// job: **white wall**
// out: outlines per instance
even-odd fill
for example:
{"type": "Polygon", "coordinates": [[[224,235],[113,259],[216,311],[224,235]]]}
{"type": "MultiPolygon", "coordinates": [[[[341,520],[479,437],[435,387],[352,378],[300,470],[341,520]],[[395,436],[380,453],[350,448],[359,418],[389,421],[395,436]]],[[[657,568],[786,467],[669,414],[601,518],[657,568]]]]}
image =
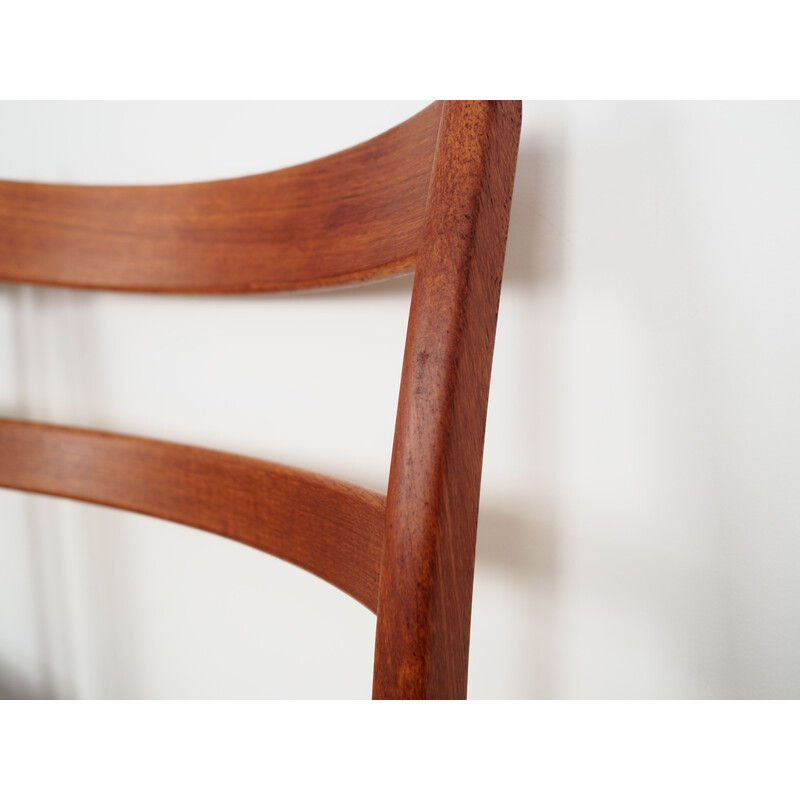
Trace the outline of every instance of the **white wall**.
{"type": "MultiPolygon", "coordinates": [[[[796,308],[800,286],[800,106],[764,104],[527,104],[524,119],[489,410],[473,618],[470,697],[800,697],[800,324],[796,308]]],[[[0,414],[109,429],[215,447],[291,463],[385,490],[411,281],[405,278],[367,288],[286,297],[200,298],[149,297],[0,286],[0,414]]],[[[122,512],[2,490],[0,494],[0,697],[369,697],[375,617],[350,599],[296,568],[218,537],[122,512]]],[[[0,104],[0,177],[30,180],[113,183],[190,181],[249,174],[320,156],[362,140],[406,118],[426,103],[0,104]]]]}

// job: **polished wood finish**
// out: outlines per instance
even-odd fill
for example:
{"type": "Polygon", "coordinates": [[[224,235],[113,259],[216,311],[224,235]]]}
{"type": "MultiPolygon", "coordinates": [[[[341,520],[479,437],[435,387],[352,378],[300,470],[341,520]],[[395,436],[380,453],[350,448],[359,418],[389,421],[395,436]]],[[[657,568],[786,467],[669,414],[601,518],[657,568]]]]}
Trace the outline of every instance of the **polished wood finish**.
{"type": "Polygon", "coordinates": [[[0,486],[66,497],[147,514],[213,532],[292,562],[329,581],[375,612],[386,503],[383,495],[313,473],[245,457],[171,443],[93,431],[0,419],[0,486]]]}
{"type": "Polygon", "coordinates": [[[387,500],[387,520],[378,615],[373,695],[377,698],[462,698],[466,696],[471,603],[484,433],[493,348],[521,118],[519,103],[453,103],[445,106],[429,201],[428,220],[417,265],[407,338],[387,500]]]}
{"type": "Polygon", "coordinates": [[[0,280],[67,286],[169,292],[235,292],[288,290],[371,280],[416,268],[387,496],[288,467],[187,446],[88,431],[0,419],[0,486],[65,496],[150,514],[218,533],[296,563],[334,584],[377,613],[373,692],[375,698],[462,698],[466,696],[472,590],[485,420],[503,263],[521,120],[521,104],[515,101],[448,101],[431,105],[409,121],[367,143],[319,161],[260,176],[213,183],[164,187],[72,187],[0,182],[0,280]]]}
{"type": "Polygon", "coordinates": [[[111,187],[54,185],[0,181],[0,280],[86,288],[169,292],[214,293],[277,291],[345,284],[387,277],[412,270],[425,217],[425,207],[442,105],[433,104],[405,123],[361,145],[317,161],[266,174],[230,180],[181,185],[111,187]]]}

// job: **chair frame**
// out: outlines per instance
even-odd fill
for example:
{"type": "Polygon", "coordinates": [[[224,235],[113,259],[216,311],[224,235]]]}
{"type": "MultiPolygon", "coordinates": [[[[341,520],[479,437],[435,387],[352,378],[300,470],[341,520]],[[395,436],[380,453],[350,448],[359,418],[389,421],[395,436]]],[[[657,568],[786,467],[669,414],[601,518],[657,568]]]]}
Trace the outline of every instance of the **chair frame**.
{"type": "Polygon", "coordinates": [[[521,119],[519,101],[440,101],[374,140],[318,161],[250,178],[178,186],[86,187],[0,181],[0,280],[58,286],[152,292],[200,293],[286,291],[355,283],[415,271],[387,495],[290,467],[189,446],[87,430],[0,418],[0,486],[94,502],[169,519],[229,537],[299,565],[344,590],[377,614],[373,687],[374,699],[457,699],[466,697],[473,579],[484,435],[493,349],[521,119]]]}

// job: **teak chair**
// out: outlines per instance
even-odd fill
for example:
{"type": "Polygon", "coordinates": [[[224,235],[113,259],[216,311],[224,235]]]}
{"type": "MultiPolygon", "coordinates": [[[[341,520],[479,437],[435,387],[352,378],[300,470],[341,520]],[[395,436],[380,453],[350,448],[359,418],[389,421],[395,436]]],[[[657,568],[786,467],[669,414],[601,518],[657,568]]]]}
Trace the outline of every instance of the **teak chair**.
{"type": "Polygon", "coordinates": [[[145,187],[90,187],[0,181],[0,281],[91,289],[185,293],[277,292],[371,281],[415,270],[387,495],[293,468],[189,446],[94,431],[0,419],[0,486],[88,501],[160,517],[222,535],[299,565],[343,590],[377,614],[373,698],[466,698],[471,604],[483,445],[492,355],[521,118],[518,101],[435,102],[408,121],[365,143],[311,163],[247,178],[195,184],[145,187]]]}

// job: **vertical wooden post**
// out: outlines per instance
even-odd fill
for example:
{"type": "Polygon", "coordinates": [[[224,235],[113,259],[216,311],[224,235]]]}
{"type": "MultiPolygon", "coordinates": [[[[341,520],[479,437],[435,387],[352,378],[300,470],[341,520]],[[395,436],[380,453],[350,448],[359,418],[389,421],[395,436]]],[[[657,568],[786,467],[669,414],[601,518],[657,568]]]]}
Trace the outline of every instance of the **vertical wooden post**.
{"type": "Polygon", "coordinates": [[[499,298],[521,119],[521,104],[516,101],[448,102],[444,104],[431,182],[426,223],[418,259],[409,320],[387,500],[385,539],[380,578],[373,691],[375,699],[466,698],[472,590],[485,422],[499,298]]]}

